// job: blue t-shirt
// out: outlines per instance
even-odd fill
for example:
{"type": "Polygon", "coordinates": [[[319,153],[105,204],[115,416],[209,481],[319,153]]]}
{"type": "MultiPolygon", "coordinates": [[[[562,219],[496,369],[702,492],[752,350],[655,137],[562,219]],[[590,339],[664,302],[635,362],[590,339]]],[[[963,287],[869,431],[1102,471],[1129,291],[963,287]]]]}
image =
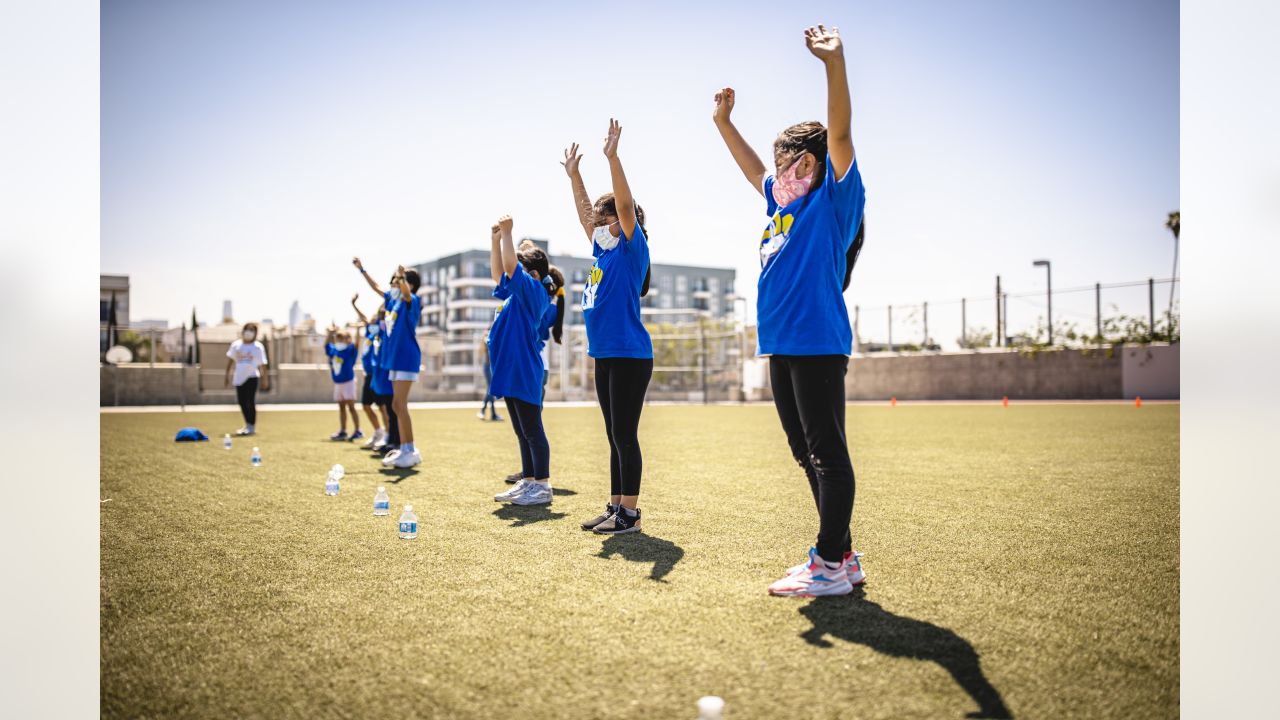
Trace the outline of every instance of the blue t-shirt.
{"type": "Polygon", "coordinates": [[[865,191],[855,158],[842,180],[836,182],[829,155],[826,160],[826,174],[821,186],[780,209],[772,196],[773,175],[764,180],[764,194],[770,219],[759,245],[762,269],[759,279],[757,306],[758,340],[757,355],[850,355],[852,343],[852,333],[843,294],[843,285],[846,253],[861,221],[865,204],[865,191]]]}
{"type": "Polygon", "coordinates": [[[639,295],[650,261],[647,240],[641,227],[637,223],[633,239],[622,236],[616,246],[606,251],[593,241],[593,255],[596,259],[583,292],[581,305],[587,331],[589,355],[594,358],[611,358],[615,357],[651,359],[653,355],[651,339],[641,320],[639,295]]]}
{"type": "Polygon", "coordinates": [[[365,323],[364,334],[365,339],[361,351],[361,363],[365,376],[371,376],[374,371],[374,340],[377,336],[377,325],[365,323]]]}
{"type": "Polygon", "coordinates": [[[384,296],[385,305],[387,309],[385,317],[386,329],[383,351],[383,366],[390,371],[409,372],[418,373],[421,368],[421,351],[416,340],[416,326],[421,313],[421,300],[416,294],[407,300],[403,298],[392,300],[391,293],[387,292],[384,296]]]}
{"type": "Polygon", "coordinates": [[[332,342],[326,345],[326,354],[329,359],[332,381],[336,383],[344,383],[354,379],[355,365],[357,354],[356,346],[349,344],[345,349],[339,350],[332,342]]]}
{"type": "Polygon", "coordinates": [[[542,371],[538,335],[545,314],[547,291],[543,285],[525,272],[522,266],[518,263],[511,277],[504,273],[492,296],[505,301],[497,310],[488,336],[491,373],[490,392],[493,396],[515,398],[534,405],[542,405],[542,371]]]}
{"type": "Polygon", "coordinates": [[[384,323],[380,323],[375,326],[374,336],[371,340],[372,348],[371,354],[373,358],[373,379],[370,387],[376,395],[393,395],[394,389],[389,378],[389,369],[383,366],[382,357],[386,339],[384,323]]]}

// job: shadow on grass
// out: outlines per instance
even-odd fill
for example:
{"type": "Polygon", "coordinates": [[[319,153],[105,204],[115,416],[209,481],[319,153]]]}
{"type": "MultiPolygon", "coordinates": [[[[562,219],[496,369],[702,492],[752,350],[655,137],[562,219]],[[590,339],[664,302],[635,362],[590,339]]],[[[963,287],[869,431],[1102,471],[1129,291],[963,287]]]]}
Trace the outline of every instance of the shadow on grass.
{"type": "Polygon", "coordinates": [[[554,496],[570,496],[577,495],[576,491],[558,487],[553,487],[552,491],[554,496]]]}
{"type": "Polygon", "coordinates": [[[967,714],[968,718],[1012,718],[998,691],[987,679],[981,669],[979,656],[970,643],[952,631],[924,621],[898,615],[885,610],[878,604],[867,600],[863,587],[856,587],[849,596],[816,598],[799,612],[813,623],[813,627],[799,636],[812,645],[823,648],[833,647],[827,636],[866,646],[885,655],[935,662],[945,669],[979,707],[978,711],[967,714]]]}
{"type": "Polygon", "coordinates": [[[504,520],[511,520],[510,527],[519,527],[539,522],[564,518],[568,514],[553,512],[549,506],[545,505],[524,506],[511,504],[503,504],[493,512],[494,517],[504,520]]]}
{"type": "Polygon", "coordinates": [[[684,550],[673,542],[639,532],[622,535],[610,535],[602,544],[601,550],[597,557],[608,559],[618,554],[628,561],[653,564],[650,574],[650,580],[666,583],[664,579],[684,556],[684,550]]]}
{"type": "Polygon", "coordinates": [[[393,484],[398,484],[406,478],[419,474],[419,470],[415,467],[411,468],[387,468],[379,468],[378,473],[381,475],[392,478],[387,481],[393,484]]]}

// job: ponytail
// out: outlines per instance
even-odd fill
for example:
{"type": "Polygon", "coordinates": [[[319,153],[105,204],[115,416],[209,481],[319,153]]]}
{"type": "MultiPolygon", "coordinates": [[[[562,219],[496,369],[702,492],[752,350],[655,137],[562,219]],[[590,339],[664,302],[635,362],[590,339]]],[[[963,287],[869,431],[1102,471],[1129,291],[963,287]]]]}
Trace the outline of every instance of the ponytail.
{"type": "Polygon", "coordinates": [[[556,304],[557,305],[556,318],[552,328],[552,335],[556,343],[562,344],[563,320],[564,320],[566,303],[564,289],[560,288],[557,293],[556,304]]]}
{"type": "Polygon", "coordinates": [[[852,270],[860,254],[864,242],[865,220],[865,216],[860,222],[859,226],[854,238],[846,252],[846,266],[842,290],[847,290],[850,284],[852,270]]]}
{"type": "Polygon", "coordinates": [[[555,288],[552,294],[556,299],[556,317],[551,330],[552,336],[556,343],[562,344],[563,323],[566,305],[565,296],[565,279],[561,270],[553,265],[549,265],[548,275],[554,283],[555,288]]]}

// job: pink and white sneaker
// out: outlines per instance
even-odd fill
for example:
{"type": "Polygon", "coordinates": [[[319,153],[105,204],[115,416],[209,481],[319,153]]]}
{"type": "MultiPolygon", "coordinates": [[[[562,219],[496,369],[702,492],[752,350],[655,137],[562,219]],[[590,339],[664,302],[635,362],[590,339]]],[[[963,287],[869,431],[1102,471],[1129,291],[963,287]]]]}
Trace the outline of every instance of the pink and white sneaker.
{"type": "Polygon", "coordinates": [[[817,552],[815,547],[809,550],[809,562],[801,572],[787,575],[770,585],[768,589],[769,594],[777,596],[800,597],[811,597],[845,595],[853,591],[848,574],[848,563],[844,560],[834,569],[829,568],[817,552]]]}
{"type": "MultiPolygon", "coordinates": [[[[865,583],[865,574],[861,567],[860,561],[863,556],[862,552],[845,552],[843,558],[843,563],[845,564],[851,585],[856,586],[865,583]]],[[[792,576],[798,574],[807,570],[809,566],[809,560],[806,561],[787,569],[786,576],[792,576]]]]}

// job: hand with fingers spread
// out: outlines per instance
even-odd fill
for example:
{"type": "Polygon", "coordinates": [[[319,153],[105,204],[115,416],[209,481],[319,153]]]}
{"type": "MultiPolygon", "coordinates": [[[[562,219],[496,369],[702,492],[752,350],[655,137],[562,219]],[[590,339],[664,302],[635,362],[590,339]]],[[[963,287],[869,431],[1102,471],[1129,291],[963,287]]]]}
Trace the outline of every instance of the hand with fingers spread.
{"type": "Polygon", "coordinates": [[[713,120],[718,124],[730,122],[730,116],[734,106],[735,98],[735,92],[733,88],[725,87],[716,93],[714,98],[715,106],[713,113],[713,120]]]}
{"type": "Polygon", "coordinates": [[[603,151],[606,157],[611,160],[616,159],[619,140],[620,139],[621,127],[619,122],[611,118],[607,135],[605,139],[603,151]]]}
{"type": "Polygon", "coordinates": [[[829,30],[822,24],[815,27],[809,27],[804,31],[806,45],[812,54],[825,62],[843,57],[843,48],[838,29],[834,26],[829,30]]]}
{"type": "Polygon", "coordinates": [[[570,147],[564,151],[564,159],[561,163],[569,177],[573,177],[579,172],[578,167],[582,156],[579,153],[579,147],[577,143],[572,143],[570,147]]]}

